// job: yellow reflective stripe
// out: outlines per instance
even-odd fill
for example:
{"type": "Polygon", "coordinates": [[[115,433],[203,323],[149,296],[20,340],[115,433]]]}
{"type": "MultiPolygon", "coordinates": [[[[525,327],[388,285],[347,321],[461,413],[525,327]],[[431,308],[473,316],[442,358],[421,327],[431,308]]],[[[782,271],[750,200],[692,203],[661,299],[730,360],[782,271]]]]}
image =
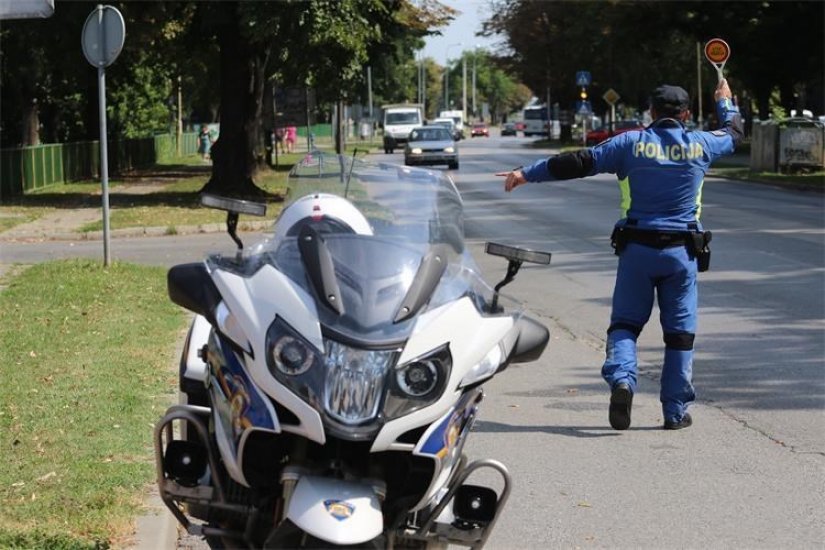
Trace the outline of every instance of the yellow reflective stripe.
{"type": "Polygon", "coordinates": [[[618,181],[621,197],[620,207],[621,213],[621,218],[626,218],[631,205],[631,197],[630,192],[629,177],[618,181]]]}
{"type": "Polygon", "coordinates": [[[702,195],[704,180],[702,180],[699,185],[696,201],[696,207],[697,205],[696,214],[696,219],[699,220],[702,210],[702,195]]]}

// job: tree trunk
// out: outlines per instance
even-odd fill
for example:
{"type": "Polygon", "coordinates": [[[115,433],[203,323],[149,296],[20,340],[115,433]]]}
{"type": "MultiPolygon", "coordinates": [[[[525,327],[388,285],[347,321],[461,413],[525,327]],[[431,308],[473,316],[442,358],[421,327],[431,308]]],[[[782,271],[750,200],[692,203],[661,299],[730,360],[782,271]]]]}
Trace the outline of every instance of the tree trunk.
{"type": "Polygon", "coordinates": [[[770,99],[770,89],[768,88],[757,90],[755,94],[756,98],[757,107],[759,111],[759,119],[763,121],[768,120],[770,113],[770,99]]]}
{"type": "Polygon", "coordinates": [[[345,149],[344,140],[345,122],[343,114],[344,112],[344,101],[339,99],[336,106],[335,135],[335,150],[337,154],[344,154],[344,147],[345,149]]]}
{"type": "Polygon", "coordinates": [[[259,118],[264,77],[268,55],[267,51],[257,52],[243,35],[238,24],[237,2],[221,4],[225,16],[224,23],[218,30],[218,40],[220,47],[220,131],[218,139],[211,148],[211,157],[213,162],[212,176],[200,191],[228,196],[256,199],[265,198],[268,194],[254,184],[253,177],[257,168],[256,149],[260,134],[260,123],[259,118]]]}
{"type": "Polygon", "coordinates": [[[23,114],[22,135],[22,142],[24,146],[34,146],[40,144],[39,131],[40,122],[39,113],[39,105],[37,99],[33,99],[25,104],[25,110],[23,114]]]}

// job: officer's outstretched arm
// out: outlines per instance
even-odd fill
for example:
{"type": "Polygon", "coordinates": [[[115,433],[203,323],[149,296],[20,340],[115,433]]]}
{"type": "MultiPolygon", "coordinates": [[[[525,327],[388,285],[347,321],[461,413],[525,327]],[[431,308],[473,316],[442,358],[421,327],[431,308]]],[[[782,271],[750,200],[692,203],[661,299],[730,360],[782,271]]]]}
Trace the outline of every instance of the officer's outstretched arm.
{"type": "Polygon", "coordinates": [[[737,107],[732,103],[731,99],[732,95],[726,79],[722,79],[718,84],[714,96],[716,101],[717,115],[720,122],[720,131],[724,132],[730,135],[733,141],[734,147],[738,146],[744,136],[744,128],[742,120],[737,107]]]}
{"type": "Polygon", "coordinates": [[[520,170],[526,182],[536,182],[573,179],[592,175],[594,164],[592,150],[588,148],[543,159],[520,170]]]}

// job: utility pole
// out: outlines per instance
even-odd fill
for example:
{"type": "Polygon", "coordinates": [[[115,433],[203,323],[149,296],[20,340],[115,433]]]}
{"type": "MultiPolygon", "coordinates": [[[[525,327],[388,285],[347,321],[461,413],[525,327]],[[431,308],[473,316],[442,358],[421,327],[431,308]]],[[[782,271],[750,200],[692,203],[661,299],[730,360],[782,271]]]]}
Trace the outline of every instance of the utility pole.
{"type": "Polygon", "coordinates": [[[702,94],[701,71],[701,47],[700,42],[697,41],[696,45],[697,57],[697,88],[698,110],[698,121],[699,129],[701,130],[703,125],[702,104],[702,94]]]}
{"type": "Polygon", "coordinates": [[[176,136],[176,152],[178,157],[180,157],[182,153],[182,135],[183,131],[182,118],[182,90],[181,77],[180,74],[177,78],[177,113],[176,136]]]}
{"type": "Polygon", "coordinates": [[[472,114],[474,118],[476,115],[476,78],[477,62],[478,52],[476,47],[473,58],[472,86],[472,114]]]}
{"type": "Polygon", "coordinates": [[[373,135],[374,122],[373,119],[373,104],[372,85],[371,70],[371,66],[367,66],[368,100],[369,117],[370,125],[370,129],[369,136],[371,142],[373,135]]]}
{"type": "Polygon", "coordinates": [[[467,120],[467,70],[466,55],[462,54],[463,67],[462,78],[462,122],[467,120]]]}

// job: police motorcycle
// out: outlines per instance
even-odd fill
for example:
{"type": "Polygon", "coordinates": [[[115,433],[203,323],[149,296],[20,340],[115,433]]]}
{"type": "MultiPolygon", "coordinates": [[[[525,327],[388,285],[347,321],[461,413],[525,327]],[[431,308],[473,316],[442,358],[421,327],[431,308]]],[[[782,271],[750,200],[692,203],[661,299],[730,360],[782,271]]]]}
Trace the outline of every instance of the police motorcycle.
{"type": "Polygon", "coordinates": [[[351,157],[312,153],[290,172],[286,201],[269,238],[245,250],[236,232],[239,214],[263,215],[266,205],[204,194],[203,204],[227,211],[227,230],[238,246],[236,254],[210,254],[204,262],[176,265],[168,273],[168,293],[173,302],[195,313],[180,361],[181,403],[171,407],[155,428],[155,446],[159,495],[188,533],[203,536],[212,547],[249,548],[444,548],[449,544],[482,548],[508,497],[512,480],[505,466],[492,458],[469,462],[463,451],[483,396],[481,385],[512,363],[538,360],[549,339],[548,329],[524,314],[519,304],[498,292],[513,279],[523,261],[548,264],[551,255],[488,242],[486,252],[508,259],[507,276],[493,289],[484,282],[464,242],[461,197],[445,173],[365,161],[351,157]],[[493,471],[473,477],[500,479],[493,487],[468,482],[473,472],[493,471]]]}

